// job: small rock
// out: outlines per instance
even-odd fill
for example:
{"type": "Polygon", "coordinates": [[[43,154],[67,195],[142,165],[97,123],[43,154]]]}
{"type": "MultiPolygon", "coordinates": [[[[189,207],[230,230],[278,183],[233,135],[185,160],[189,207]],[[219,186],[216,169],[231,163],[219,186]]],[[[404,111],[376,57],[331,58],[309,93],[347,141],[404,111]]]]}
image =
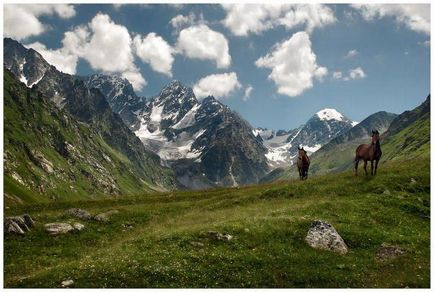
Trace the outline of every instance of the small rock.
{"type": "Polygon", "coordinates": [[[411,184],[414,184],[418,182],[413,178],[411,178],[410,181],[411,184]]]}
{"type": "Polygon", "coordinates": [[[45,230],[51,235],[64,234],[70,232],[74,230],[74,227],[67,223],[47,223],[49,224],[45,224],[45,230]]]}
{"type": "Polygon", "coordinates": [[[105,222],[109,221],[111,215],[119,213],[119,211],[117,210],[113,210],[99,214],[94,217],[94,220],[101,222],[105,222]]]}
{"type": "Polygon", "coordinates": [[[74,282],[72,279],[68,279],[70,280],[65,280],[61,282],[61,287],[64,288],[65,288],[73,286],[74,282]]]}
{"type": "Polygon", "coordinates": [[[341,236],[337,232],[332,225],[324,221],[319,220],[315,220],[310,226],[307,235],[305,239],[308,244],[312,247],[318,249],[322,249],[337,252],[341,254],[345,254],[348,252],[348,248],[341,236]]]}
{"type": "Polygon", "coordinates": [[[204,247],[204,244],[200,242],[197,242],[194,241],[190,242],[191,245],[195,247],[204,247]]]}
{"type": "Polygon", "coordinates": [[[399,247],[395,246],[387,246],[383,244],[380,248],[377,249],[375,254],[375,258],[380,261],[384,261],[388,260],[393,259],[404,254],[405,254],[405,250],[399,247]]]}
{"type": "Polygon", "coordinates": [[[92,219],[92,218],[91,214],[87,211],[79,208],[70,208],[72,209],[68,209],[66,212],[67,215],[73,216],[80,219],[88,220],[92,219]]]}
{"type": "Polygon", "coordinates": [[[131,224],[122,224],[123,229],[124,228],[132,229],[135,227],[131,224]]]}
{"type": "Polygon", "coordinates": [[[80,231],[86,227],[82,224],[80,223],[74,223],[73,226],[74,229],[78,231],[80,231]]]}
{"type": "Polygon", "coordinates": [[[391,195],[391,192],[387,189],[382,193],[385,195],[391,195]]]}
{"type": "Polygon", "coordinates": [[[233,236],[227,233],[223,233],[223,234],[219,232],[215,231],[208,231],[208,236],[213,239],[221,241],[230,241],[233,237],[233,236]]]}

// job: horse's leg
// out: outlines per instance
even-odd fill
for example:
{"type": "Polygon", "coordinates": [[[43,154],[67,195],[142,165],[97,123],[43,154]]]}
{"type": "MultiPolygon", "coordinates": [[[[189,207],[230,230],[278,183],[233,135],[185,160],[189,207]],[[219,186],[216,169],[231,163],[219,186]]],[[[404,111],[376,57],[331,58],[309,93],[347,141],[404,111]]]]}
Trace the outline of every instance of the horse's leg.
{"type": "Polygon", "coordinates": [[[364,164],[364,168],[366,177],[368,175],[367,168],[367,162],[365,159],[364,164]]]}
{"type": "Polygon", "coordinates": [[[359,159],[356,159],[355,162],[355,176],[357,176],[358,175],[357,170],[358,172],[358,167],[359,159]]]}
{"type": "Polygon", "coordinates": [[[371,176],[375,175],[374,174],[374,160],[372,160],[371,163],[371,176]]]}
{"type": "Polygon", "coordinates": [[[377,167],[378,167],[379,160],[377,160],[379,159],[375,160],[375,168],[374,173],[376,176],[377,171],[377,167]]]}

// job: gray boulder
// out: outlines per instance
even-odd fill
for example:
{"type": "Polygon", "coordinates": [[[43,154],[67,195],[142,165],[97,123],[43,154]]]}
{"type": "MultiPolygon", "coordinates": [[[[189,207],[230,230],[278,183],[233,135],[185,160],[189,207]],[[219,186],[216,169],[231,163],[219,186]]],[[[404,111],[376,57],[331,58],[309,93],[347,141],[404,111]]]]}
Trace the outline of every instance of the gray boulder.
{"type": "Polygon", "coordinates": [[[341,254],[345,254],[348,252],[348,248],[344,241],[332,225],[324,221],[319,220],[315,220],[310,226],[307,235],[305,239],[308,244],[313,248],[333,251],[341,254]]]}
{"type": "Polygon", "coordinates": [[[72,286],[74,285],[74,281],[71,279],[67,280],[65,280],[61,282],[60,286],[63,288],[67,288],[72,286]]]}
{"type": "Polygon", "coordinates": [[[45,230],[51,235],[53,235],[64,234],[72,231],[75,230],[74,227],[67,223],[47,223],[49,224],[45,224],[45,230]]]}
{"type": "Polygon", "coordinates": [[[23,218],[24,222],[29,228],[33,228],[35,224],[33,220],[30,216],[31,215],[25,214],[21,216],[23,218]]]}
{"type": "Polygon", "coordinates": [[[80,231],[86,227],[82,224],[80,223],[74,223],[73,226],[74,229],[78,231],[80,231]]]}
{"type": "Polygon", "coordinates": [[[92,215],[87,211],[79,208],[71,208],[66,211],[66,214],[77,218],[80,219],[88,220],[92,219],[92,215]]]}

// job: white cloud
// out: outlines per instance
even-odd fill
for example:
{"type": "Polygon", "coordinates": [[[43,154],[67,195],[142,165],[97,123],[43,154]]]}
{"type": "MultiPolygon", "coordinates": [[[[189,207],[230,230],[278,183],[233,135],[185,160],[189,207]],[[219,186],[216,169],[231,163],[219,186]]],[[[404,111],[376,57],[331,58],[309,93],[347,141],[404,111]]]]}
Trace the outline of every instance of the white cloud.
{"type": "Polygon", "coordinates": [[[401,24],[414,31],[430,35],[430,4],[354,4],[351,6],[359,11],[365,20],[371,21],[377,18],[390,17],[394,19],[397,24],[401,24]]]}
{"type": "Polygon", "coordinates": [[[183,28],[194,25],[203,24],[207,24],[207,22],[204,18],[203,13],[200,13],[198,17],[194,12],[190,12],[187,16],[180,14],[172,18],[169,22],[175,31],[175,33],[179,33],[179,31],[183,28]]]}
{"type": "Polygon", "coordinates": [[[39,42],[36,42],[31,44],[26,45],[26,47],[32,48],[41,54],[44,59],[50,64],[55,66],[59,71],[70,74],[76,74],[76,67],[78,59],[78,56],[70,53],[63,48],[55,50],[48,49],[45,45],[39,42]]]}
{"type": "Polygon", "coordinates": [[[42,16],[53,16],[55,15],[61,18],[66,19],[75,16],[75,11],[74,6],[66,4],[4,4],[4,35],[18,40],[22,40],[28,37],[42,34],[49,29],[49,26],[42,23],[38,18],[42,16]]]}
{"type": "Polygon", "coordinates": [[[344,59],[348,59],[356,57],[359,53],[356,49],[353,49],[349,51],[348,52],[344,57],[344,59]]]}
{"type": "Polygon", "coordinates": [[[195,58],[203,60],[210,60],[215,61],[218,68],[227,68],[231,63],[231,57],[229,53],[229,49],[228,42],[224,35],[211,29],[206,24],[201,24],[199,25],[195,25],[182,30],[179,35],[176,47],[179,52],[190,58],[195,58]]]}
{"type": "Polygon", "coordinates": [[[195,94],[198,98],[203,98],[211,95],[218,99],[219,98],[226,97],[230,94],[235,90],[241,88],[241,85],[238,80],[237,75],[234,71],[230,73],[216,74],[209,75],[201,79],[193,86],[193,90],[195,94]]]}
{"type": "Polygon", "coordinates": [[[247,85],[247,87],[245,89],[244,95],[242,99],[245,101],[249,99],[250,99],[251,94],[254,88],[250,85],[247,85]]]}
{"type": "Polygon", "coordinates": [[[121,74],[122,77],[127,79],[132,85],[135,90],[139,90],[143,88],[143,87],[147,85],[147,83],[146,81],[140,72],[135,68],[134,68],[130,71],[126,71],[121,74]]]}
{"type": "Polygon", "coordinates": [[[65,32],[64,37],[62,41],[63,47],[56,52],[66,57],[72,55],[84,59],[89,62],[90,66],[96,70],[100,70],[106,73],[112,73],[121,75],[128,79],[136,90],[140,90],[147,83],[134,63],[133,48],[132,50],[133,43],[129,33],[126,27],[114,23],[108,15],[99,13],[86,25],[76,27],[71,31],[65,32]]]}
{"type": "Polygon", "coordinates": [[[314,78],[321,79],[327,74],[327,68],[319,66],[316,61],[316,54],[312,51],[309,36],[306,32],[297,32],[289,39],[281,43],[277,43],[273,48],[272,52],[263,57],[259,58],[255,63],[257,67],[268,68],[272,70],[268,78],[274,81],[278,88],[278,93],[292,97],[300,95],[304,91],[312,87],[314,78]]]}
{"type": "Polygon", "coordinates": [[[333,79],[341,79],[343,76],[341,71],[337,71],[333,72],[333,79]]]}
{"type": "Polygon", "coordinates": [[[172,78],[172,66],[174,59],[173,55],[174,51],[172,47],[161,37],[154,33],[150,33],[142,39],[138,34],[133,41],[136,55],[144,62],[150,64],[150,65],[154,71],[164,74],[172,78]]]}
{"type": "Polygon", "coordinates": [[[362,68],[360,67],[356,67],[358,68],[352,69],[349,72],[349,78],[352,79],[361,79],[366,77],[366,75],[362,68]]]}
{"type": "Polygon", "coordinates": [[[278,26],[283,26],[288,29],[292,29],[299,26],[304,26],[306,31],[311,32],[316,28],[330,24],[336,21],[332,9],[324,5],[318,4],[289,4],[271,3],[267,4],[221,4],[226,12],[226,17],[222,22],[235,36],[246,36],[252,33],[258,34],[278,26]]]}

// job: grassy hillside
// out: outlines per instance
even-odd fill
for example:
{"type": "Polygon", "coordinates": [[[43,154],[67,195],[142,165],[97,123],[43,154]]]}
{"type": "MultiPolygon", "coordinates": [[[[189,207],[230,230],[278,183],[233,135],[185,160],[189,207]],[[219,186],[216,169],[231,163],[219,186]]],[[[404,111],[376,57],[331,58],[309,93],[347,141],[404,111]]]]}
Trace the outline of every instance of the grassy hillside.
{"type": "MultiPolygon", "coordinates": [[[[161,185],[135,166],[125,155],[109,146],[99,134],[94,131],[86,124],[78,122],[65,111],[59,109],[43,95],[36,90],[27,88],[14,77],[9,71],[5,70],[4,79],[4,179],[5,185],[4,189],[6,205],[17,204],[24,202],[30,203],[45,202],[51,199],[63,199],[74,200],[105,195],[131,194],[140,191],[163,190],[165,185],[161,185]]],[[[171,172],[160,167],[158,162],[147,161],[149,166],[156,165],[153,174],[167,179],[166,187],[171,185],[171,172]]]]}
{"type": "Polygon", "coordinates": [[[377,177],[354,177],[351,172],[319,176],[306,181],[286,181],[273,184],[230,189],[219,189],[202,192],[182,192],[70,202],[58,202],[13,206],[5,210],[6,215],[30,214],[36,221],[36,227],[25,236],[7,236],[4,243],[4,275],[5,287],[58,287],[63,280],[73,279],[77,287],[430,287],[430,195],[429,154],[409,161],[390,161],[381,167],[377,177]],[[334,226],[349,246],[349,253],[343,256],[330,252],[311,249],[303,240],[313,219],[324,219],[334,226]],[[50,222],[80,221],[64,216],[64,211],[72,207],[84,208],[93,214],[112,209],[120,210],[108,223],[81,221],[86,228],[80,232],[53,237],[45,233],[43,225],[50,222]],[[383,245],[394,245],[405,249],[406,253],[398,258],[382,261],[375,260],[375,251],[383,245]],[[215,241],[206,235],[211,230],[230,233],[234,237],[230,242],[215,241]],[[134,228],[124,227],[127,223],[134,228]]]}
{"type": "MultiPolygon", "coordinates": [[[[429,155],[430,151],[430,95],[422,104],[411,111],[407,111],[397,116],[390,122],[395,115],[381,112],[372,115],[350,130],[334,139],[312,155],[310,164],[309,175],[313,176],[333,172],[339,172],[354,168],[355,149],[361,144],[370,144],[369,130],[374,128],[381,129],[382,135],[381,147],[383,154],[380,161],[379,168],[385,163],[390,160],[403,159],[411,160],[420,156],[429,155]],[[388,131],[383,127],[390,124],[388,131]]],[[[298,174],[297,167],[294,165],[286,170],[268,174],[262,181],[267,182],[291,178],[297,178],[298,174]]]]}

